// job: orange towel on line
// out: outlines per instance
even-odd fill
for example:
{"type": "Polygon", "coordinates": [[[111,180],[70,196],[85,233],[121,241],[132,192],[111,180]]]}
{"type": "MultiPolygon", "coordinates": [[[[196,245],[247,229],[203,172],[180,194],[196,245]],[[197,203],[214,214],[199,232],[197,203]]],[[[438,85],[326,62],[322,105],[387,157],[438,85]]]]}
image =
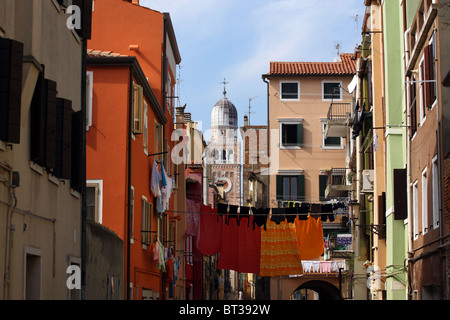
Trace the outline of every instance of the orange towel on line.
{"type": "Polygon", "coordinates": [[[315,218],[308,216],[307,220],[301,220],[297,218],[294,223],[296,228],[296,235],[300,253],[302,260],[309,260],[314,259],[319,257],[323,254],[324,250],[324,243],[323,234],[322,223],[320,218],[315,218]]]}

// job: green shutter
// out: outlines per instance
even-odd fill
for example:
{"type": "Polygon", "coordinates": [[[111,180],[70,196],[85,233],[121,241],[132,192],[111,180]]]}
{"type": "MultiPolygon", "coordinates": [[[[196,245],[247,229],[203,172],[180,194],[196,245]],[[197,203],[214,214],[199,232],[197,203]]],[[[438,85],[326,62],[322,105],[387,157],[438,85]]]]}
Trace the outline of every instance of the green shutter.
{"type": "Polygon", "coordinates": [[[281,175],[277,175],[276,178],[276,196],[277,200],[282,200],[283,198],[283,176],[281,175]]]}
{"type": "Polygon", "coordinates": [[[320,201],[324,201],[325,199],[325,190],[327,185],[328,175],[319,175],[319,193],[320,201]]]}
{"type": "Polygon", "coordinates": [[[302,146],[303,144],[303,124],[299,123],[301,124],[297,124],[297,142],[298,146],[302,146]]]}
{"type": "Polygon", "coordinates": [[[305,199],[305,176],[303,175],[299,175],[297,178],[297,200],[300,201],[304,201],[305,199]]]}

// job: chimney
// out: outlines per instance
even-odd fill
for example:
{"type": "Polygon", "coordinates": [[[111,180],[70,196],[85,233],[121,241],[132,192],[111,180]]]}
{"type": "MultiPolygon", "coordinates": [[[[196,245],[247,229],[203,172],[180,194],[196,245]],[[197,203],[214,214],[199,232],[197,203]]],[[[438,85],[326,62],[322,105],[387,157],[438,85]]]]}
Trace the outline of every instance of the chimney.
{"type": "Polygon", "coordinates": [[[185,105],[181,107],[176,107],[176,128],[183,128],[184,118],[184,111],[186,107],[186,105],[185,105]]]}
{"type": "Polygon", "coordinates": [[[246,115],[244,115],[244,127],[247,127],[248,125],[248,116],[246,115]]]}
{"type": "Polygon", "coordinates": [[[136,5],[140,5],[140,2],[139,4],[140,0],[132,0],[132,3],[136,5]]]}

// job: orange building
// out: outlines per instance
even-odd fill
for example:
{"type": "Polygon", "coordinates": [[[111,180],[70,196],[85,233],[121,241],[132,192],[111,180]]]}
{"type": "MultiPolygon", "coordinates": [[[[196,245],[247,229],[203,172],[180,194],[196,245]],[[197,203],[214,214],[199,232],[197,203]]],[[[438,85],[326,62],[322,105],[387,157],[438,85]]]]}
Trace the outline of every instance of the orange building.
{"type": "Polygon", "coordinates": [[[181,59],[169,13],[159,12],[140,6],[138,1],[110,0],[96,0],[94,8],[92,23],[92,38],[88,43],[88,49],[87,136],[87,210],[90,217],[118,234],[125,244],[124,261],[124,286],[126,299],[167,299],[173,297],[172,270],[158,264],[154,254],[155,238],[167,250],[176,253],[176,222],[182,218],[174,215],[176,198],[185,194],[177,194],[177,167],[171,162],[170,153],[174,144],[170,139],[174,128],[174,91],[176,68],[181,59]],[[163,166],[172,187],[169,191],[172,195],[165,209],[165,214],[157,214],[157,203],[150,186],[155,161],[160,173],[163,166]]]}

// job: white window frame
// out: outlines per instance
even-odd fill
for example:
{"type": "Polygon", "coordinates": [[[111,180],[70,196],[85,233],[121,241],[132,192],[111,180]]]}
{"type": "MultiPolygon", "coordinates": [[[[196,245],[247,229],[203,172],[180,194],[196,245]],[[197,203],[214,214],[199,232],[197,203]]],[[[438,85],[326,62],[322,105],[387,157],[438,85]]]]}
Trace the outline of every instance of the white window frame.
{"type": "Polygon", "coordinates": [[[438,228],[440,224],[439,207],[439,198],[438,194],[439,190],[439,174],[438,165],[437,160],[438,162],[437,155],[432,159],[432,186],[433,208],[433,224],[434,228],[438,228]]]}
{"type": "Polygon", "coordinates": [[[338,137],[340,138],[340,146],[326,146],[325,143],[325,133],[326,119],[321,119],[322,125],[322,149],[335,150],[340,150],[344,149],[343,139],[342,137],[338,137]]]}
{"type": "Polygon", "coordinates": [[[148,131],[148,105],[145,99],[143,99],[143,149],[145,154],[148,155],[148,131]]]}
{"type": "Polygon", "coordinates": [[[413,185],[413,190],[412,194],[413,198],[413,236],[414,240],[418,239],[419,232],[419,228],[418,223],[419,219],[418,214],[419,216],[418,209],[419,211],[418,204],[418,180],[416,180],[413,185]]]}
{"type": "Polygon", "coordinates": [[[132,199],[128,199],[131,200],[131,211],[130,209],[131,215],[131,226],[130,231],[131,229],[130,236],[130,243],[133,244],[134,244],[134,207],[135,191],[134,186],[131,186],[132,194],[131,192],[132,199]]]}
{"type": "Polygon", "coordinates": [[[98,213],[98,221],[94,221],[101,224],[102,224],[103,201],[103,180],[86,180],[86,187],[92,187],[96,188],[97,193],[96,195],[96,199],[98,203],[98,209],[97,207],[98,213]]]}
{"type": "Polygon", "coordinates": [[[279,95],[280,101],[300,101],[300,81],[280,81],[279,88],[279,95]],[[282,85],[286,83],[295,83],[297,84],[298,92],[298,97],[294,99],[290,98],[283,98],[283,96],[282,85]]]}
{"type": "MultiPolygon", "coordinates": [[[[296,119],[278,119],[279,125],[279,148],[282,149],[298,149],[298,150],[302,149],[302,146],[284,146],[282,142],[282,130],[283,124],[300,124],[304,121],[303,120],[302,118],[298,118],[296,119]]],[[[304,135],[303,138],[304,140],[304,135]]]]}
{"type": "MultiPolygon", "coordinates": [[[[435,94],[435,100],[432,105],[430,109],[430,110],[433,109],[436,104],[437,106],[438,95],[438,91],[437,72],[437,65],[435,62],[433,67],[434,79],[431,80],[435,80],[434,86],[435,94]]],[[[436,33],[436,31],[435,30],[432,34],[428,44],[431,45],[432,45],[433,51],[433,57],[432,57],[436,62],[437,52],[436,33]]]]}
{"type": "Polygon", "coordinates": [[[87,93],[86,100],[86,131],[89,131],[90,126],[92,126],[93,96],[93,71],[87,71],[86,76],[86,80],[87,84],[86,85],[86,95],[87,93]]]}
{"type": "Polygon", "coordinates": [[[321,95],[322,101],[342,101],[343,97],[342,86],[342,81],[341,81],[323,80],[322,83],[322,97],[321,95]],[[339,84],[339,95],[340,95],[339,99],[334,98],[328,99],[324,98],[324,85],[327,83],[335,83],[339,84]]]}
{"type": "MultiPolygon", "coordinates": [[[[423,74],[421,66],[422,64],[424,65],[425,64],[424,59],[424,54],[420,60],[418,67],[419,77],[419,105],[418,103],[419,107],[420,127],[422,125],[426,119],[426,112],[424,112],[424,102],[423,100],[425,96],[425,81],[424,83],[425,78],[425,74],[423,74]]],[[[417,101],[417,97],[416,96],[416,101],[417,101]]],[[[416,107],[417,105],[417,103],[416,102],[416,107]]]]}
{"type": "Polygon", "coordinates": [[[428,231],[428,190],[427,186],[428,184],[427,167],[425,167],[425,168],[422,172],[421,178],[422,182],[422,186],[421,191],[422,197],[421,201],[422,207],[422,234],[426,234],[428,231]]]}

